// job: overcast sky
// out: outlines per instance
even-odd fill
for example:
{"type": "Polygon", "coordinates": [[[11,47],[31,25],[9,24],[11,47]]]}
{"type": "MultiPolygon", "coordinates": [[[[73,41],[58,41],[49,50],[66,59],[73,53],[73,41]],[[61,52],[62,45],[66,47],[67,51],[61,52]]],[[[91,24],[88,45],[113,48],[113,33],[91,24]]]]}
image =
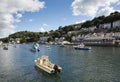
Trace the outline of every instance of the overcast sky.
{"type": "Polygon", "coordinates": [[[58,29],[59,26],[63,26],[81,22],[92,19],[97,16],[104,15],[108,15],[112,12],[116,11],[120,11],[120,0],[0,0],[0,38],[3,37],[5,37],[12,33],[20,31],[26,31],[24,30],[38,32],[43,32],[58,29]]]}

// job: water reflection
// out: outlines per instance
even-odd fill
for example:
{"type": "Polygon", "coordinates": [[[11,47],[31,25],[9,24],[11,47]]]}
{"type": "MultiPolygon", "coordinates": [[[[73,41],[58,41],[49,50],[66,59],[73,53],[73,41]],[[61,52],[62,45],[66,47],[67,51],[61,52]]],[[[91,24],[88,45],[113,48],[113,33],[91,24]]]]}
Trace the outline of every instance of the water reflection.
{"type": "Polygon", "coordinates": [[[34,55],[34,59],[37,59],[39,57],[39,53],[38,52],[34,52],[33,55],[34,55]]]}

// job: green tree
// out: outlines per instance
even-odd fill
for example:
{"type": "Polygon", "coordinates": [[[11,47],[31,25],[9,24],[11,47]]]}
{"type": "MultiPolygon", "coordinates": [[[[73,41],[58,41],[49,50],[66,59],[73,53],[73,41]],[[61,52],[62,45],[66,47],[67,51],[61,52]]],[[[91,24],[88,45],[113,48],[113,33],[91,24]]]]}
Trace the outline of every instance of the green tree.
{"type": "Polygon", "coordinates": [[[26,39],[24,38],[23,37],[20,41],[20,43],[26,43],[26,39]]]}
{"type": "Polygon", "coordinates": [[[9,41],[9,39],[7,37],[5,38],[0,39],[3,41],[1,42],[8,43],[9,41]]]}
{"type": "Polygon", "coordinates": [[[47,42],[53,41],[53,38],[51,36],[49,37],[47,42]]]}
{"type": "Polygon", "coordinates": [[[83,29],[84,28],[87,28],[93,26],[94,25],[92,21],[86,21],[86,22],[82,24],[83,29]]]}
{"type": "Polygon", "coordinates": [[[58,37],[59,39],[61,35],[59,31],[55,31],[52,35],[54,39],[55,38],[58,37]]]}
{"type": "Polygon", "coordinates": [[[65,37],[67,41],[71,42],[71,36],[72,38],[71,34],[66,34],[65,37]]]}

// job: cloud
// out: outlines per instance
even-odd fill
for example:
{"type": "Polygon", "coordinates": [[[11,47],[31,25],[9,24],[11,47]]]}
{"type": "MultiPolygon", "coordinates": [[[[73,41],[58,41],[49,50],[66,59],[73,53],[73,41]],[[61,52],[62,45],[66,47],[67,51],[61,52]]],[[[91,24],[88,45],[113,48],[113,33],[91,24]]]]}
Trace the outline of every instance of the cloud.
{"type": "Polygon", "coordinates": [[[87,20],[83,20],[75,22],[75,24],[83,23],[87,20]]]}
{"type": "Polygon", "coordinates": [[[45,32],[45,30],[42,26],[40,29],[40,32],[45,32]]]}
{"type": "MultiPolygon", "coordinates": [[[[78,15],[83,15],[92,16],[90,17],[96,16],[98,10],[102,11],[106,9],[104,9],[100,10],[101,7],[106,8],[106,6],[109,7],[109,11],[114,11],[112,10],[114,9],[110,8],[111,4],[113,4],[119,2],[119,0],[74,0],[71,5],[72,9],[73,15],[77,16],[78,15]]],[[[109,13],[107,12],[103,14],[109,13]]]]}
{"type": "Polygon", "coordinates": [[[54,29],[50,27],[52,26],[46,23],[44,23],[40,26],[39,30],[40,28],[40,32],[47,32],[51,30],[52,30],[54,29]]]}
{"type": "Polygon", "coordinates": [[[41,26],[48,27],[49,27],[49,25],[45,23],[41,26]]]}
{"type": "Polygon", "coordinates": [[[22,14],[18,13],[16,15],[15,22],[21,22],[20,18],[22,17],[22,14]]]}
{"type": "Polygon", "coordinates": [[[98,16],[106,15],[104,16],[106,16],[110,14],[110,13],[116,11],[112,8],[114,7],[105,6],[107,7],[105,7],[98,11],[97,17],[98,16]]]}
{"type": "Polygon", "coordinates": [[[49,30],[47,29],[50,28],[50,25],[49,25],[45,23],[43,23],[40,28],[40,32],[44,32],[49,30]]]}
{"type": "Polygon", "coordinates": [[[16,17],[18,19],[22,17],[22,14],[18,13],[17,12],[16,17]]]}
{"type": "Polygon", "coordinates": [[[10,34],[15,32],[15,28],[16,28],[14,25],[15,22],[19,22],[21,21],[20,19],[23,15],[23,13],[28,12],[36,12],[43,8],[44,8],[45,3],[41,1],[37,0],[1,0],[0,3],[0,37],[4,37],[9,35],[10,34]]]}

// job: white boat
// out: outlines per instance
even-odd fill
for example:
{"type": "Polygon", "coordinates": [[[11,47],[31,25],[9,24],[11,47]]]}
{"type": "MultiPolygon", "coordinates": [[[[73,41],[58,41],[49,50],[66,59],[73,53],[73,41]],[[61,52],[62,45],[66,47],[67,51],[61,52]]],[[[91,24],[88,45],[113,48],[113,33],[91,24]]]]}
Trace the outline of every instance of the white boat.
{"type": "Polygon", "coordinates": [[[60,47],[65,47],[64,43],[62,43],[61,42],[60,47]]]}
{"type": "Polygon", "coordinates": [[[62,69],[61,67],[57,65],[50,62],[48,58],[48,56],[41,56],[35,60],[34,61],[37,67],[41,69],[50,74],[56,73],[60,73],[62,69]]]}
{"type": "Polygon", "coordinates": [[[39,44],[34,44],[32,48],[30,50],[34,52],[36,52],[40,51],[40,49],[39,44]]]}
{"type": "Polygon", "coordinates": [[[83,43],[77,46],[73,46],[74,49],[79,50],[91,50],[91,47],[86,47],[83,43]]]}
{"type": "Polygon", "coordinates": [[[50,48],[50,46],[48,45],[46,45],[46,48],[50,48]]]}

